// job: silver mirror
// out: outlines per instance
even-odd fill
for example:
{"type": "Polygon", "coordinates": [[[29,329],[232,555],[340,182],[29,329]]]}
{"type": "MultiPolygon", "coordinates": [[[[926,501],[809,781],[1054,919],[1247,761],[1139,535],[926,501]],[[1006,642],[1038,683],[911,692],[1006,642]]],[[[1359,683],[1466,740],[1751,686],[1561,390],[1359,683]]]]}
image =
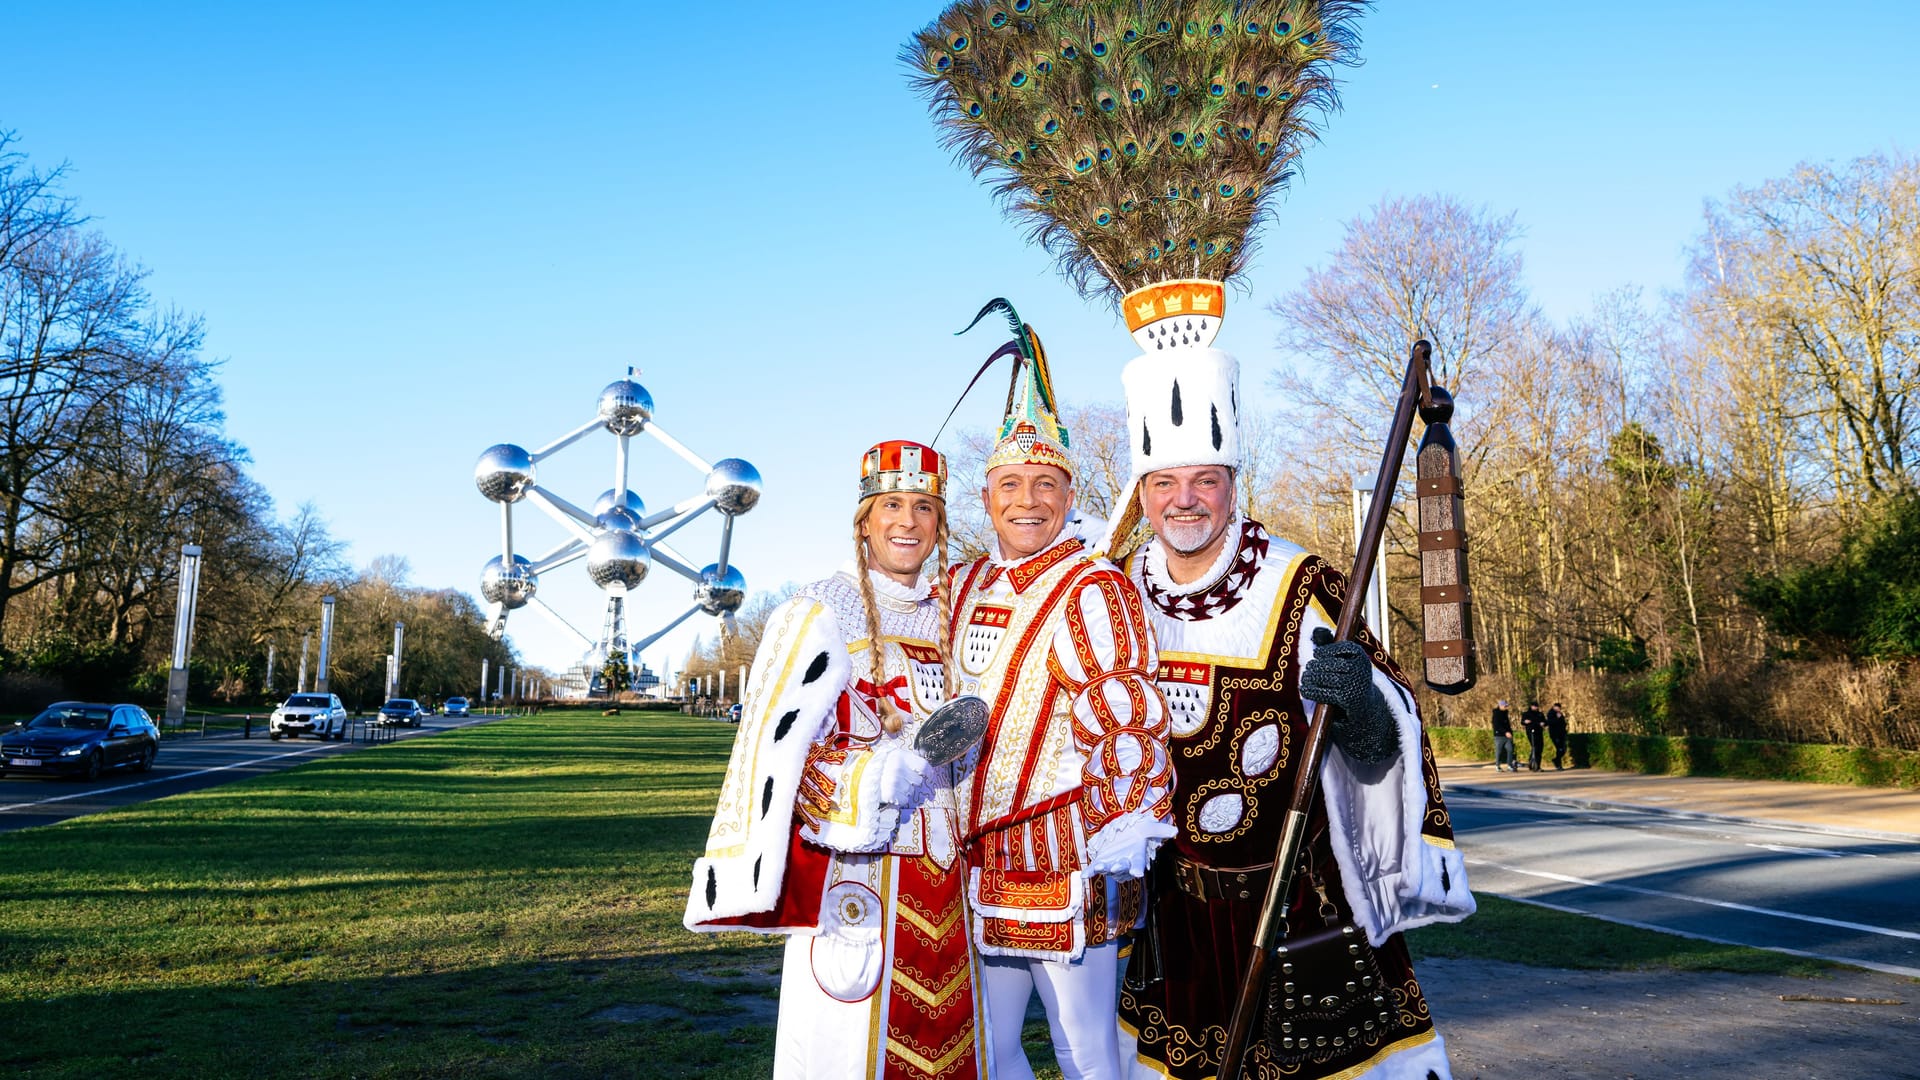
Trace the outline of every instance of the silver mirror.
{"type": "Polygon", "coordinates": [[[983,738],[988,729],[990,709],[986,700],[974,695],[960,695],[946,702],[933,711],[921,725],[914,739],[914,749],[934,765],[945,765],[958,759],[983,738]]]}

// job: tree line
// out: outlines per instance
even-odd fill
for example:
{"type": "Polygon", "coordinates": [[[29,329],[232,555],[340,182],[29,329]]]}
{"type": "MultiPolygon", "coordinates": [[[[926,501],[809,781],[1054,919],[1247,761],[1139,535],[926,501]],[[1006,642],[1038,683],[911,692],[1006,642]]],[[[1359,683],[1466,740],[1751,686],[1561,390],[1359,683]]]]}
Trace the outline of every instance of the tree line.
{"type": "Polygon", "coordinates": [[[253,703],[294,689],[302,634],[317,632],[323,594],[338,598],[330,670],[332,688],[352,704],[372,704],[382,695],[394,620],[407,623],[403,689],[426,698],[475,692],[482,660],[513,664],[510,647],[487,636],[477,604],[463,593],[410,586],[403,561],[386,557],[356,571],[311,503],[282,517],[269,494],[249,475],[247,450],[227,436],[217,364],[203,355],[204,320],[156,303],[146,289],[147,272],[96,232],[61,188],[62,169],[34,169],[8,132],[0,132],[0,710],[32,709],[61,696],[157,701],[164,695],[182,545],[199,544],[204,557],[192,657],[192,698],[198,702],[253,703]],[[269,648],[276,654],[273,687],[266,685],[269,648]]]}

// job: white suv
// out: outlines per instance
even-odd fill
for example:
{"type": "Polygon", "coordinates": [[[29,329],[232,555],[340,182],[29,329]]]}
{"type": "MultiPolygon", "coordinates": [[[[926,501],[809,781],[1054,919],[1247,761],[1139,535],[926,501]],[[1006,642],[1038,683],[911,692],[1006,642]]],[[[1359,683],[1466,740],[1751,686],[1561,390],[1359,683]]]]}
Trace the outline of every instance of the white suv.
{"type": "Polygon", "coordinates": [[[269,738],[275,740],[309,734],[325,739],[341,740],[346,736],[349,720],[347,711],[338,696],[307,693],[291,695],[270,717],[269,738]]]}

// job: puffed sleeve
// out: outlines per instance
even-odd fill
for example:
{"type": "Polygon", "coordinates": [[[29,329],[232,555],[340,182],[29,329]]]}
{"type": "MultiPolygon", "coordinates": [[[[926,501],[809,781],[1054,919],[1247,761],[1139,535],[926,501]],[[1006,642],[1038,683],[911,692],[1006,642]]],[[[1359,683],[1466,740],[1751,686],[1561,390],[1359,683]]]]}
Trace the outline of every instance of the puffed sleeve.
{"type": "Polygon", "coordinates": [[[1075,741],[1084,756],[1082,810],[1090,836],[1122,814],[1137,814],[1161,821],[1170,815],[1173,778],[1168,747],[1169,727],[1165,703],[1155,682],[1157,655],[1142,599],[1134,583],[1109,566],[1089,573],[1068,598],[1064,617],[1055,635],[1050,660],[1055,676],[1070,692],[1075,741]]]}

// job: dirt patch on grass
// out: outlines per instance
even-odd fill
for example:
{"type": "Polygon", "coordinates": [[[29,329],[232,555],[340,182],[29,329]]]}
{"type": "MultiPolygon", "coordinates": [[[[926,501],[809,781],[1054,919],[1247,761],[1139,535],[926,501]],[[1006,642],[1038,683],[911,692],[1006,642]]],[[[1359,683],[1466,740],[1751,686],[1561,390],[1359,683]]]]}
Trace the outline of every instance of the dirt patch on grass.
{"type": "Polygon", "coordinates": [[[1420,982],[1448,1048],[1456,1080],[1597,1080],[1601,1078],[1721,1080],[1913,1076],[1913,1048],[1920,1043],[1920,982],[1863,971],[1837,971],[1829,978],[1672,971],[1573,971],[1482,960],[1429,958],[1419,965],[1420,982]],[[1900,1000],[1901,1006],[1781,1000],[1783,995],[1900,1000]]]}

